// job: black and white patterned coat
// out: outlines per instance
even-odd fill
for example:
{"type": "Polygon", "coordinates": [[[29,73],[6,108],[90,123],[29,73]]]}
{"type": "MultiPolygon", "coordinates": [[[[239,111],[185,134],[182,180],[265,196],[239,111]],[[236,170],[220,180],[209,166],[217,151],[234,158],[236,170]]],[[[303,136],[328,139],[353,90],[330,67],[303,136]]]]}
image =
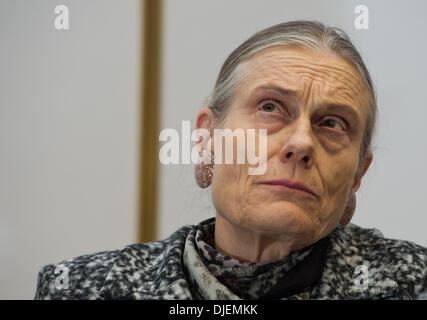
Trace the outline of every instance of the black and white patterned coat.
{"type": "MultiPolygon", "coordinates": [[[[35,299],[193,299],[183,261],[186,240],[196,232],[197,226],[184,226],[164,240],[150,243],[138,243],[126,246],[123,250],[106,251],[82,256],[45,266],[39,271],[35,299]],[[67,287],[59,280],[61,272],[66,272],[68,278],[67,287]]],[[[325,265],[318,285],[311,290],[310,299],[427,299],[427,288],[426,283],[427,249],[412,242],[385,238],[377,229],[365,229],[351,223],[344,227],[340,225],[333,231],[325,265]],[[366,271],[365,286],[361,286],[358,277],[361,267],[366,271]]],[[[220,291],[216,298],[221,299],[239,299],[239,296],[221,295],[220,291]]],[[[297,295],[294,299],[302,299],[297,295]]]]}

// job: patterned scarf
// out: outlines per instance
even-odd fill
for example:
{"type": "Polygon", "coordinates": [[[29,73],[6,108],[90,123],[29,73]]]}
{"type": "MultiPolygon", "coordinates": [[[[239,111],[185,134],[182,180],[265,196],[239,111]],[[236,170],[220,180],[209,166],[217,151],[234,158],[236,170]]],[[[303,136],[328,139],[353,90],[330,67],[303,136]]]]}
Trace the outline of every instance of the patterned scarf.
{"type": "Polygon", "coordinates": [[[321,270],[324,264],[326,251],[329,240],[329,236],[316,243],[294,252],[285,258],[280,260],[268,263],[258,263],[242,262],[217,252],[214,248],[215,223],[212,221],[206,224],[199,224],[195,234],[187,236],[184,252],[184,264],[186,268],[192,294],[199,299],[271,299],[278,298],[301,299],[308,299],[310,290],[318,281],[321,275],[321,270]]]}

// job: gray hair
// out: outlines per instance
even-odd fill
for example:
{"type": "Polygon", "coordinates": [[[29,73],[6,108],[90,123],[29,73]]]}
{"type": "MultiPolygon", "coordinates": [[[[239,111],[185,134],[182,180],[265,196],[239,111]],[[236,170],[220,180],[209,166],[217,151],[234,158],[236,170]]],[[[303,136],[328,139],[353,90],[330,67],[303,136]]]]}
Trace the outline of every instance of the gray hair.
{"type": "Polygon", "coordinates": [[[336,27],[330,27],[316,21],[293,21],[279,24],[260,31],[256,33],[234,50],[227,58],[222,66],[213,91],[207,99],[206,104],[213,112],[219,127],[226,117],[240,75],[245,62],[258,52],[264,49],[274,46],[282,46],[294,48],[307,48],[314,49],[327,48],[336,53],[353,66],[360,75],[363,80],[368,93],[369,103],[369,112],[366,126],[360,149],[359,158],[359,167],[363,164],[364,160],[371,149],[371,144],[377,111],[376,95],[370,75],[359,53],[350,40],[344,31],[336,27]]]}

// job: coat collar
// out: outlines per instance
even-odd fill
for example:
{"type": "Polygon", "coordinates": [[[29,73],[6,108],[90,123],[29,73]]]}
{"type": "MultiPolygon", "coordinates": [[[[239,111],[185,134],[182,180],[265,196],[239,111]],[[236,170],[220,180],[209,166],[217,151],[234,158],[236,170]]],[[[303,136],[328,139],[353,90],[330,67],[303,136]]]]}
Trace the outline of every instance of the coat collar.
{"type": "Polygon", "coordinates": [[[165,240],[156,242],[146,243],[139,243],[128,246],[122,250],[119,256],[114,263],[101,289],[100,294],[104,299],[182,299],[191,299],[191,295],[183,268],[182,259],[185,241],[188,233],[195,226],[186,226],[181,228],[165,240]]]}
{"type": "Polygon", "coordinates": [[[379,261],[375,246],[375,242],[381,247],[381,243],[378,231],[376,230],[368,234],[361,232],[362,228],[350,224],[345,227],[338,225],[332,233],[327,255],[326,261],[319,284],[313,291],[311,297],[316,299],[383,299],[396,296],[398,292],[399,288],[398,284],[395,280],[391,270],[384,261],[379,261]]]}

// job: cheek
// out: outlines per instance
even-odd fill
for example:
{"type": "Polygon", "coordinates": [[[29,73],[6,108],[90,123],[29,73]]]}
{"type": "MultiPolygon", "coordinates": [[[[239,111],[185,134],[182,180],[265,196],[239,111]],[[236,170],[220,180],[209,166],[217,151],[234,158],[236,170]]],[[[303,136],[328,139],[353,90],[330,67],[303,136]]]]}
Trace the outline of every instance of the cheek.
{"type": "Polygon", "coordinates": [[[327,157],[325,161],[321,161],[319,167],[319,171],[325,191],[324,198],[324,205],[326,206],[324,214],[327,215],[341,214],[347,198],[347,194],[352,185],[353,185],[356,163],[352,157],[341,158],[337,157],[327,157]],[[335,165],[331,165],[332,162],[335,165]]]}
{"type": "Polygon", "coordinates": [[[243,195],[247,192],[246,187],[248,180],[247,169],[245,165],[222,164],[220,165],[215,165],[215,169],[212,181],[212,200],[217,211],[228,214],[232,214],[236,211],[243,201],[243,195]]]}

